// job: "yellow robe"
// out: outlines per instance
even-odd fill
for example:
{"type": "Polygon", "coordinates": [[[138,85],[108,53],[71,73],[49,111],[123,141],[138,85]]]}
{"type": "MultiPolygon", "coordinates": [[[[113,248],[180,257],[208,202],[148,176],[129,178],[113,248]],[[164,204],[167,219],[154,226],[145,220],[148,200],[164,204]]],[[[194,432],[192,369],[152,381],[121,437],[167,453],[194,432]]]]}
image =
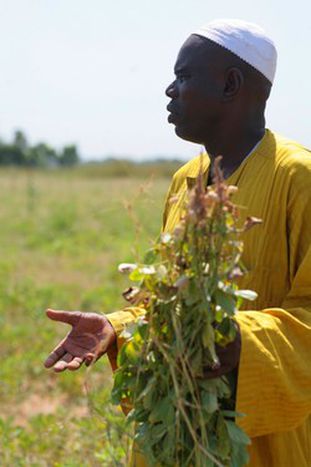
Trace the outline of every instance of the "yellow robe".
{"type": "MultiPolygon", "coordinates": [[[[243,310],[236,315],[241,329],[242,346],[238,377],[236,410],[247,415],[238,422],[251,438],[252,443],[249,449],[251,467],[311,467],[311,461],[311,310],[311,153],[298,144],[266,130],[264,138],[255,150],[226,181],[235,185],[239,188],[232,201],[242,207],[242,218],[251,215],[262,219],[263,223],[244,233],[244,250],[242,260],[248,271],[239,284],[241,288],[249,288],[259,293],[256,302],[244,303],[243,310]]],[[[200,158],[195,158],[179,169],[173,177],[164,212],[163,225],[165,231],[171,231],[178,222],[188,190],[194,183],[200,169],[200,158]],[[168,198],[178,194],[178,202],[170,203],[168,198]]],[[[141,311],[136,308],[129,308],[108,315],[118,335],[127,322],[131,322],[141,311]]],[[[138,455],[132,464],[140,467],[147,465],[138,455]]],[[[207,175],[209,160],[204,156],[203,169],[207,175]]],[[[118,345],[122,345],[122,340],[118,338],[118,345]]]]}

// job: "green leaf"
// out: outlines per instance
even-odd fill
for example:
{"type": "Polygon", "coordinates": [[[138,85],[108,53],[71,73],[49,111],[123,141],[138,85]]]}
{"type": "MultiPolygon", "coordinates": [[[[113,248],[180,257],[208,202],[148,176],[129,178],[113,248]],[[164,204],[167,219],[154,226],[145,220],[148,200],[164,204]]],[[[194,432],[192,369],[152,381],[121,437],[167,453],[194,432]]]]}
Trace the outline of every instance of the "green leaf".
{"type": "Polygon", "coordinates": [[[217,323],[221,323],[222,322],[224,313],[223,312],[221,307],[220,306],[216,306],[215,313],[215,320],[217,323]]]}
{"type": "Polygon", "coordinates": [[[233,444],[232,449],[230,467],[241,467],[246,465],[249,461],[249,457],[247,449],[245,445],[241,444],[233,444]]]}
{"type": "Polygon", "coordinates": [[[118,369],[114,374],[114,387],[117,388],[123,387],[124,378],[124,374],[123,374],[122,370],[118,369]]]}
{"type": "Polygon", "coordinates": [[[215,382],[217,389],[218,397],[221,398],[230,398],[231,394],[231,389],[227,378],[225,377],[221,377],[223,378],[215,378],[215,382]]]}
{"type": "Polygon", "coordinates": [[[132,340],[126,344],[126,347],[124,351],[125,353],[125,355],[128,360],[132,365],[136,365],[138,362],[140,355],[140,353],[138,349],[133,340],[132,340]]]}
{"type": "Polygon", "coordinates": [[[139,319],[137,323],[137,330],[141,338],[145,341],[148,335],[148,328],[149,330],[148,322],[142,319],[139,319]]]}
{"type": "Polygon", "coordinates": [[[134,440],[140,441],[140,439],[143,439],[146,435],[147,430],[148,432],[148,428],[149,428],[147,423],[140,423],[136,425],[135,435],[134,436],[134,440]]]}
{"type": "Polygon", "coordinates": [[[148,265],[151,264],[155,263],[156,260],[158,256],[158,253],[156,249],[154,248],[148,249],[144,257],[143,262],[148,265]]]}
{"type": "Polygon", "coordinates": [[[226,420],[225,422],[227,427],[229,436],[233,442],[247,445],[251,443],[249,438],[240,427],[237,426],[234,422],[230,420],[226,420]]]}
{"type": "Polygon", "coordinates": [[[127,360],[127,356],[125,350],[126,344],[122,345],[118,353],[117,357],[117,361],[118,367],[122,367],[126,362],[127,360]]]}
{"type": "Polygon", "coordinates": [[[151,427],[151,434],[153,442],[153,444],[157,442],[165,435],[167,431],[167,427],[166,425],[162,423],[159,423],[151,427]]]}
{"type": "Polygon", "coordinates": [[[144,278],[144,274],[137,268],[132,271],[129,276],[129,279],[134,282],[139,282],[143,280],[144,278]]]}
{"type": "Polygon", "coordinates": [[[242,414],[242,413],[230,410],[223,410],[222,413],[223,416],[226,417],[235,418],[240,417],[244,417],[245,415],[246,414],[242,414]]]}
{"type": "Polygon", "coordinates": [[[214,391],[217,390],[218,384],[218,383],[217,379],[200,379],[198,382],[200,388],[205,390],[208,392],[214,391]]]}
{"type": "Polygon", "coordinates": [[[211,413],[215,412],[218,408],[218,403],[217,396],[216,392],[204,392],[202,396],[202,405],[204,409],[207,413],[211,413]]]}
{"type": "Polygon", "coordinates": [[[111,399],[113,404],[118,405],[122,402],[122,399],[124,394],[125,384],[126,378],[123,372],[120,369],[115,372],[114,377],[114,385],[111,394],[111,399]]]}
{"type": "Polygon", "coordinates": [[[203,345],[205,348],[209,348],[212,343],[213,345],[214,339],[214,330],[210,323],[206,322],[204,325],[204,327],[202,335],[203,345]]]}
{"type": "Polygon", "coordinates": [[[234,315],[236,307],[236,303],[234,299],[231,294],[228,294],[221,290],[217,290],[215,293],[215,297],[217,304],[218,305],[225,311],[230,315],[234,315]]]}
{"type": "Polygon", "coordinates": [[[189,282],[188,289],[188,294],[185,300],[186,305],[188,306],[192,306],[198,302],[199,300],[198,291],[196,283],[194,278],[192,277],[189,282]]]}
{"type": "Polygon", "coordinates": [[[154,406],[157,395],[157,381],[155,377],[151,377],[143,390],[140,394],[139,396],[139,400],[142,400],[143,405],[146,410],[150,410],[154,406]]]}
{"type": "Polygon", "coordinates": [[[152,423],[160,422],[164,422],[167,426],[173,423],[174,415],[174,408],[171,401],[170,397],[165,397],[154,405],[154,407],[149,416],[149,421],[152,423]]]}
{"type": "Polygon", "coordinates": [[[231,444],[230,440],[225,422],[222,416],[220,415],[219,414],[217,421],[216,429],[217,437],[217,451],[220,456],[224,459],[229,455],[231,448],[231,444]]]}
{"type": "Polygon", "coordinates": [[[200,346],[197,350],[196,348],[195,350],[189,359],[191,363],[190,363],[193,374],[195,375],[202,372],[202,360],[203,362],[202,353],[202,349],[200,346]]]}
{"type": "Polygon", "coordinates": [[[131,422],[135,421],[136,422],[146,422],[148,418],[148,414],[147,411],[142,408],[135,408],[130,411],[127,416],[127,421],[131,422]]]}
{"type": "Polygon", "coordinates": [[[204,325],[204,329],[202,335],[202,342],[204,347],[209,350],[211,361],[208,363],[212,364],[210,365],[219,364],[219,360],[215,350],[215,346],[214,342],[215,342],[214,332],[214,328],[207,321],[204,325]]]}

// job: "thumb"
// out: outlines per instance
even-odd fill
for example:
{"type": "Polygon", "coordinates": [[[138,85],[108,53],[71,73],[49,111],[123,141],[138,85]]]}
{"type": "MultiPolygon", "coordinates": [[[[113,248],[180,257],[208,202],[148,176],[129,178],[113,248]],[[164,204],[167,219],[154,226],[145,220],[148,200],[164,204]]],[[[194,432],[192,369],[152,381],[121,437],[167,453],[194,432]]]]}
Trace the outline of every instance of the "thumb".
{"type": "Polygon", "coordinates": [[[48,309],[46,311],[47,316],[52,320],[61,322],[69,324],[73,326],[77,324],[81,317],[82,313],[78,311],[71,312],[67,311],[48,309]]]}

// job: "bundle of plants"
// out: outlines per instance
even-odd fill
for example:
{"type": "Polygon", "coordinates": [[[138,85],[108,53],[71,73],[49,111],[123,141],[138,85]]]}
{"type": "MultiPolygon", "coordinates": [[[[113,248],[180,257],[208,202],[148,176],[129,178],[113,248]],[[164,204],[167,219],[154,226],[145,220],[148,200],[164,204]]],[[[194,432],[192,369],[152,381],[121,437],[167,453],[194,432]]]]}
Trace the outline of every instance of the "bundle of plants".
{"type": "Polygon", "coordinates": [[[217,353],[235,340],[237,330],[235,316],[243,298],[250,300],[256,297],[255,292],[237,289],[236,278],[243,274],[240,262],[242,248],[241,233],[258,221],[254,218],[248,218],[244,227],[239,227],[239,210],[229,199],[237,187],[229,186],[223,180],[217,159],[215,166],[215,177],[213,186],[205,187],[202,174],[190,194],[182,218],[172,233],[164,233],[145,257],[145,264],[124,264],[119,267],[121,271],[129,273],[129,278],[137,284],[123,294],[131,303],[144,309],[144,317],[125,331],[126,343],[120,348],[112,395],[114,403],[120,403],[129,409],[128,420],[134,423],[135,443],[150,465],[211,467],[216,466],[240,467],[248,461],[247,449],[248,437],[234,422],[239,415],[234,410],[234,387],[229,375],[213,378],[209,377],[221,366],[217,353]]]}

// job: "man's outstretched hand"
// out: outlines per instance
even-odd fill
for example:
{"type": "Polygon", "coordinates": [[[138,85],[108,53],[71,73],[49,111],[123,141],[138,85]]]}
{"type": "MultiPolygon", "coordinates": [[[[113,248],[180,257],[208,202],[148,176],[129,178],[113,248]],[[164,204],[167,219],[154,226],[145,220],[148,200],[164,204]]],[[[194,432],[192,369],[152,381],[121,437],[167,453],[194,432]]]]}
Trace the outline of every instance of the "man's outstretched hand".
{"type": "Polygon", "coordinates": [[[116,338],[115,331],[105,316],[94,313],[71,312],[48,309],[46,312],[48,317],[53,320],[69,324],[73,327],[67,335],[55,348],[46,360],[44,364],[47,369],[53,367],[54,371],[59,372],[66,370],[77,370],[85,362],[87,365],[96,360],[108,350],[115,346],[116,338]]]}

